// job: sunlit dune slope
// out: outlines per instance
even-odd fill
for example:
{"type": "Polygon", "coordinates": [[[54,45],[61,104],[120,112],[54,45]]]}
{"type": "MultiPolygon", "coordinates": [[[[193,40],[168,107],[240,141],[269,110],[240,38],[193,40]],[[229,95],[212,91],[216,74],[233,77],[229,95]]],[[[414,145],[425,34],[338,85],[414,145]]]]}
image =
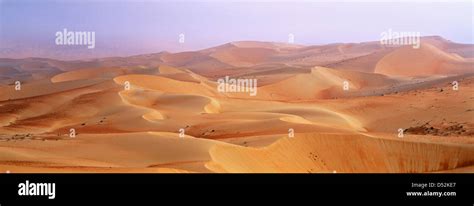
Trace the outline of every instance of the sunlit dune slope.
{"type": "Polygon", "coordinates": [[[474,150],[472,145],[440,144],[399,140],[379,139],[356,134],[341,135],[331,134],[299,134],[292,138],[283,138],[271,145],[262,149],[223,145],[213,147],[210,152],[213,161],[207,164],[208,168],[223,172],[297,172],[306,173],[329,172],[407,172],[433,172],[443,170],[447,170],[474,165],[474,150]]]}
{"type": "Polygon", "coordinates": [[[57,172],[172,172],[184,172],[182,170],[200,172],[210,172],[203,165],[210,160],[209,148],[217,144],[227,144],[219,142],[203,139],[194,138],[190,136],[180,137],[176,133],[154,132],[150,133],[142,132],[142,133],[89,135],[85,135],[75,138],[68,138],[67,140],[59,141],[50,140],[44,141],[27,140],[19,142],[4,142],[0,148],[0,170],[4,169],[14,172],[34,171],[57,172]],[[21,144],[23,148],[15,148],[21,144]]]}
{"type": "Polygon", "coordinates": [[[390,78],[383,75],[350,71],[342,71],[321,67],[316,67],[312,69],[310,74],[298,74],[294,76],[273,84],[263,86],[259,89],[262,96],[266,95],[268,99],[279,100],[297,100],[320,99],[326,99],[330,98],[343,97],[351,93],[376,88],[387,86],[395,83],[399,81],[390,78]],[[347,85],[347,90],[343,90],[346,83],[347,85]]]}
{"type": "Polygon", "coordinates": [[[39,58],[15,59],[0,59],[0,172],[138,172],[299,172],[303,173],[334,172],[399,172],[403,173],[434,172],[474,172],[474,118],[474,74],[469,74],[472,69],[472,45],[458,44],[436,37],[422,38],[421,48],[383,46],[380,42],[344,43],[310,46],[282,43],[249,41],[233,42],[202,50],[176,53],[163,52],[133,56],[71,61],[63,61],[39,58]],[[258,81],[255,96],[249,91],[222,91],[219,82],[226,79],[258,81]],[[16,91],[14,83],[21,80],[21,90],[16,91]],[[398,138],[400,129],[405,137],[398,138]],[[75,136],[71,138],[71,129],[75,130],[75,136]]]}
{"type": "Polygon", "coordinates": [[[474,61],[464,59],[460,56],[447,53],[427,43],[421,45],[420,49],[415,49],[410,46],[402,47],[387,55],[378,62],[374,72],[377,73],[393,76],[419,76],[442,75],[456,75],[474,72],[474,66],[473,68],[474,61]]]}

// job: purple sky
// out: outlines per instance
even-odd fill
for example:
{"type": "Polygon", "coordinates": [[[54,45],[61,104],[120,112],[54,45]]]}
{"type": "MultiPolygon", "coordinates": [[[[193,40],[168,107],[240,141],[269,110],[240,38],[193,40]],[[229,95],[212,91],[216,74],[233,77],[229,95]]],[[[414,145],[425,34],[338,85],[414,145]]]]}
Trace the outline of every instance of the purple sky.
{"type": "Polygon", "coordinates": [[[174,52],[178,51],[202,49],[233,41],[250,40],[286,42],[290,33],[295,34],[295,43],[308,45],[347,42],[378,41],[381,33],[390,29],[394,31],[410,31],[419,32],[423,35],[439,35],[452,41],[464,43],[474,43],[473,34],[473,3],[469,1],[458,3],[340,3],[318,2],[262,2],[258,3],[246,2],[223,3],[215,1],[194,2],[143,1],[139,2],[127,1],[115,2],[104,0],[90,1],[48,1],[0,0],[0,57],[21,58],[31,56],[70,59],[112,56],[124,56],[136,54],[160,52],[164,50],[174,52]],[[75,31],[94,31],[96,35],[96,48],[89,50],[85,47],[67,47],[55,45],[55,33],[64,28],[75,31]],[[177,38],[180,33],[185,33],[185,43],[180,45],[177,38]]]}

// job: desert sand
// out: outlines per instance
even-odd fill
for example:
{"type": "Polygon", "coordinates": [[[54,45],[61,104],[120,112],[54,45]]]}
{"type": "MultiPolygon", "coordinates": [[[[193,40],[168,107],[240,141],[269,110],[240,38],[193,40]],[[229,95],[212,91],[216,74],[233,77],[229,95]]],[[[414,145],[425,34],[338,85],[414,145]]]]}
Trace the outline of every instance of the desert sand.
{"type": "Polygon", "coordinates": [[[473,45],[458,44],[439,37],[423,37],[419,50],[408,46],[386,47],[375,42],[310,46],[256,41],[233,42],[204,50],[175,53],[164,52],[126,57],[116,57],[78,61],[66,61],[38,58],[16,59],[0,59],[0,172],[22,173],[214,173],[389,173],[474,172],[474,74],[473,45]],[[218,91],[218,79],[225,77],[258,79],[257,95],[218,91]],[[21,90],[15,90],[15,81],[21,81],[21,90]]]}

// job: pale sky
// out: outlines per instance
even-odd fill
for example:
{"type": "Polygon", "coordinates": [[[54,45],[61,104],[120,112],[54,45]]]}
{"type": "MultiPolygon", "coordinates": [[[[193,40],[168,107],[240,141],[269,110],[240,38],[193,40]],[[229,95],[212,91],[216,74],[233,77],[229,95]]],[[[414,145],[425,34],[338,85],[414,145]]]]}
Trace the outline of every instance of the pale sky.
{"type": "Polygon", "coordinates": [[[164,51],[173,52],[206,48],[234,41],[249,40],[264,41],[287,42],[289,33],[294,34],[295,43],[307,45],[349,42],[378,41],[381,33],[389,30],[400,31],[420,32],[422,36],[437,35],[456,42],[465,43],[474,43],[473,34],[473,1],[449,3],[445,2],[422,3],[396,2],[338,2],[340,3],[302,1],[298,2],[284,1],[236,1],[229,3],[217,1],[120,1],[94,0],[82,1],[0,0],[0,57],[24,58],[28,56],[72,59],[88,57],[123,56],[164,51]],[[96,48],[89,50],[84,47],[65,48],[55,44],[56,32],[65,29],[76,31],[94,31],[96,35],[96,48]],[[178,40],[181,33],[185,34],[185,44],[180,44],[178,40]]]}

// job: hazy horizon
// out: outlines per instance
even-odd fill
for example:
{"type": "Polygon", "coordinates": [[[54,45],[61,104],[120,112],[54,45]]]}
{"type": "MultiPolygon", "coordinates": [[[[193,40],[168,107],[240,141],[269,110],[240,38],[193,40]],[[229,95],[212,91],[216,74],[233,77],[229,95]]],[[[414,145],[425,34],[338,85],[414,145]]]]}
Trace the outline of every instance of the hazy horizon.
{"type": "Polygon", "coordinates": [[[157,53],[162,51],[177,52],[204,49],[230,42],[245,41],[288,42],[288,34],[294,34],[294,44],[311,45],[318,45],[336,43],[354,43],[372,41],[379,41],[381,33],[390,30],[405,32],[420,32],[421,36],[439,36],[458,43],[474,43],[472,33],[472,2],[437,3],[386,3],[367,2],[359,3],[299,2],[233,2],[229,3],[217,2],[130,2],[88,1],[84,2],[42,1],[0,1],[0,58],[11,58],[40,57],[62,59],[76,59],[134,55],[152,53],[157,53]],[[71,31],[88,31],[95,32],[95,49],[89,49],[79,46],[55,45],[55,33],[64,29],[71,31]],[[185,43],[178,43],[180,33],[185,35],[185,43]]]}

